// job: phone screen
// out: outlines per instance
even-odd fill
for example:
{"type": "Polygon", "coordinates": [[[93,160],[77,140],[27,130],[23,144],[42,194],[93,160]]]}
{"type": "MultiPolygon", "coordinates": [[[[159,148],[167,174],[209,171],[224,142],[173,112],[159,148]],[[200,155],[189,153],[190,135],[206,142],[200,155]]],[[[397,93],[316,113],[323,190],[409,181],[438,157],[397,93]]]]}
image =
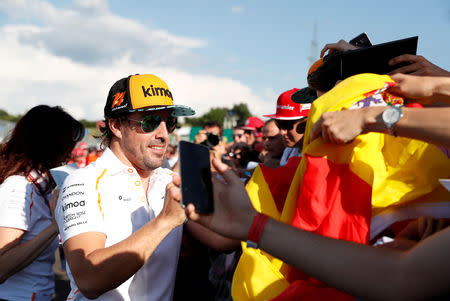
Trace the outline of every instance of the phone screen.
{"type": "Polygon", "coordinates": [[[349,41],[349,43],[359,48],[363,48],[372,46],[372,44],[368,37],[366,33],[361,33],[361,34],[349,41]]]}
{"type": "Polygon", "coordinates": [[[203,145],[193,143],[184,141],[179,142],[180,167],[182,200],[183,205],[186,206],[191,203],[195,205],[195,210],[200,213],[212,213],[214,208],[213,203],[213,191],[211,179],[210,158],[209,148],[203,145]]]}

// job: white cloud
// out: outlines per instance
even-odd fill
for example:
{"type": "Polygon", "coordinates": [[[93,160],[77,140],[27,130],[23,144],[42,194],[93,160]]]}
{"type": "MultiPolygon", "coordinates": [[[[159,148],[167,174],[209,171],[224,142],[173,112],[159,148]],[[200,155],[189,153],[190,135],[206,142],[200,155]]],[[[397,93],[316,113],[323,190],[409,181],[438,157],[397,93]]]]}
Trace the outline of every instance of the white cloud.
{"type": "MultiPolygon", "coordinates": [[[[261,115],[273,111],[273,97],[268,102],[258,96],[249,87],[234,79],[203,74],[193,74],[182,69],[176,62],[180,54],[188,53],[192,48],[206,46],[204,41],[172,35],[165,30],[148,28],[136,22],[114,15],[109,12],[105,1],[99,0],[94,2],[85,0],[75,2],[74,7],[81,5],[85,10],[97,14],[96,21],[83,25],[83,31],[77,31],[75,25],[82,20],[87,21],[86,15],[80,13],[80,9],[67,10],[57,9],[44,1],[0,1],[0,9],[14,15],[16,11],[28,7],[26,12],[37,17],[42,14],[43,25],[11,24],[0,27],[0,79],[3,83],[0,87],[0,107],[14,114],[23,113],[36,104],[60,105],[76,117],[91,120],[101,119],[103,115],[103,108],[109,88],[117,80],[130,74],[141,73],[153,73],[164,79],[168,84],[174,95],[175,103],[192,106],[199,114],[207,112],[211,107],[231,107],[235,103],[246,102],[252,112],[261,115]],[[130,35],[135,29],[161,42],[157,45],[137,42],[139,35],[130,35]],[[89,62],[89,55],[111,55],[108,63],[96,60],[89,62]],[[136,60],[136,56],[149,51],[155,59],[136,60]],[[141,47],[136,50],[125,46],[134,42],[141,47]],[[65,49],[77,45],[78,52],[70,53],[65,49]],[[103,48],[112,48],[111,52],[105,52],[103,48]],[[112,38],[120,35],[124,40],[112,38]],[[92,3],[97,4],[92,6],[86,5],[92,3]],[[86,29],[86,35],[81,34],[86,29]]],[[[263,93],[265,99],[268,93],[263,93]]]]}
{"type": "Polygon", "coordinates": [[[242,13],[244,11],[244,7],[242,6],[233,6],[231,9],[232,13],[237,14],[242,13]]]}
{"type": "Polygon", "coordinates": [[[17,29],[18,38],[22,43],[32,45],[41,45],[54,55],[71,58],[72,60],[90,64],[109,64],[118,57],[128,54],[133,61],[150,61],[155,65],[167,65],[180,64],[193,54],[189,53],[192,49],[206,46],[206,41],[169,34],[166,30],[148,28],[139,22],[121,17],[110,12],[105,1],[101,0],[92,1],[84,0],[75,1],[72,9],[63,9],[57,8],[46,2],[35,0],[5,0],[0,2],[0,9],[15,17],[30,18],[43,24],[38,32],[30,32],[19,27],[17,29]]]}

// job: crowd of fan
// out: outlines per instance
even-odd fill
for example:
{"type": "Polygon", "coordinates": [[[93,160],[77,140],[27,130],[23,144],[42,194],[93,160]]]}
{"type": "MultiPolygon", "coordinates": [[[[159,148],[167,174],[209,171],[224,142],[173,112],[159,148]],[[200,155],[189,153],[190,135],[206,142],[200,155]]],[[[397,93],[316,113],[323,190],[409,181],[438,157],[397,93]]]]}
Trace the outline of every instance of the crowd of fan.
{"type": "MultiPolygon", "coordinates": [[[[254,116],[233,128],[233,141],[226,143],[222,140],[223,126],[216,121],[206,122],[196,136],[193,143],[206,145],[210,150],[212,171],[221,175],[224,180],[213,179],[215,194],[215,212],[211,215],[200,215],[190,206],[185,210],[189,221],[185,221],[181,248],[173,300],[225,300],[240,299],[232,295],[232,279],[242,254],[241,241],[255,239],[259,248],[337,289],[364,299],[426,299],[450,295],[448,278],[450,267],[446,259],[449,249],[448,216],[417,217],[401,230],[396,230],[392,238],[397,241],[382,249],[369,246],[359,246],[309,233],[277,222],[253,208],[243,185],[250,180],[259,164],[274,170],[301,158],[305,141],[320,138],[326,143],[344,145],[353,141],[356,136],[369,132],[385,132],[386,128],[375,126],[385,108],[375,107],[324,113],[314,124],[306,138],[308,119],[314,101],[334,88],[340,81],[330,75],[338,56],[356,47],[342,40],[325,46],[321,52],[322,58],[307,71],[308,87],[300,89],[294,88],[281,93],[274,105],[274,112],[266,112],[266,121],[254,116]],[[386,270],[409,280],[389,278],[383,282],[386,270]],[[257,235],[249,234],[259,226],[261,230],[257,235]],[[373,270],[362,276],[360,269],[373,270]]],[[[398,122],[393,133],[399,136],[422,140],[438,145],[447,156],[450,145],[450,72],[437,67],[421,56],[407,54],[392,58],[389,64],[408,63],[390,72],[391,78],[398,84],[387,89],[392,93],[419,104],[420,108],[404,106],[402,122],[398,122]]],[[[63,116],[68,127],[55,134],[72,138],[59,145],[50,145],[64,150],[64,154],[47,159],[30,157],[29,168],[11,171],[14,164],[5,165],[11,170],[0,168],[1,185],[15,176],[14,172],[28,175],[26,179],[12,179],[31,182],[43,197],[42,203],[53,209],[57,199],[49,194],[55,183],[44,184],[29,177],[48,176],[50,169],[64,162],[77,164],[80,169],[96,160],[103,152],[95,148],[91,149],[81,140],[82,125],[58,109],[56,113],[63,116]]],[[[34,233],[42,242],[33,242],[30,250],[11,251],[25,243],[19,240],[26,231],[12,230],[14,222],[1,211],[11,205],[4,202],[0,210],[0,283],[20,283],[21,279],[14,278],[20,271],[33,262],[50,243],[45,242],[55,238],[58,232],[54,222],[47,227],[40,227],[39,233],[34,233]],[[12,264],[14,260],[26,262],[20,265],[12,264]]],[[[163,166],[178,172],[178,145],[168,145],[163,166]]],[[[11,140],[0,149],[1,160],[11,163],[19,143],[11,140]]],[[[18,126],[12,137],[24,135],[18,126]]],[[[0,300],[6,299],[2,294],[2,284],[0,284],[0,300]]],[[[47,218],[52,219],[54,214],[48,211],[47,218]]],[[[279,300],[288,300],[293,297],[285,296],[279,300]]],[[[25,115],[21,125],[31,116],[25,115]]],[[[23,229],[24,225],[18,225],[17,229],[23,229]]],[[[52,111],[46,107],[42,111],[52,111]]]]}

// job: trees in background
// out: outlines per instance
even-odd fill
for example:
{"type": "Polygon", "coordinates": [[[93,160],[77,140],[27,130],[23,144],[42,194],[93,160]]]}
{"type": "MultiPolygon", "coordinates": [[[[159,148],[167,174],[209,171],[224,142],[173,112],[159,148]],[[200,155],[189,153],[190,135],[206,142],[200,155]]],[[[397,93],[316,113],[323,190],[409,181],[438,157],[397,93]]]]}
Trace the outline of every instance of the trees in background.
{"type": "Polygon", "coordinates": [[[225,116],[228,114],[235,114],[237,117],[237,124],[244,124],[248,117],[252,116],[252,115],[246,103],[240,103],[238,104],[234,104],[232,108],[218,107],[220,108],[212,108],[206,113],[199,117],[185,118],[185,123],[194,126],[201,126],[208,121],[215,120],[222,124],[223,124],[225,116]]]}

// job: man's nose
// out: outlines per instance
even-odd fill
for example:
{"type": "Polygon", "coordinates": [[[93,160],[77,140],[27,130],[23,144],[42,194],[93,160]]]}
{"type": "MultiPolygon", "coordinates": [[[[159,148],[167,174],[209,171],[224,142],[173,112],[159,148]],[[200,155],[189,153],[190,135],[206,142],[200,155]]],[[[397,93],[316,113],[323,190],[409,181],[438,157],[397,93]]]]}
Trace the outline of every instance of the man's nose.
{"type": "Polygon", "coordinates": [[[157,138],[163,138],[168,139],[170,134],[168,130],[166,122],[163,120],[159,126],[155,131],[155,134],[157,138]]]}

